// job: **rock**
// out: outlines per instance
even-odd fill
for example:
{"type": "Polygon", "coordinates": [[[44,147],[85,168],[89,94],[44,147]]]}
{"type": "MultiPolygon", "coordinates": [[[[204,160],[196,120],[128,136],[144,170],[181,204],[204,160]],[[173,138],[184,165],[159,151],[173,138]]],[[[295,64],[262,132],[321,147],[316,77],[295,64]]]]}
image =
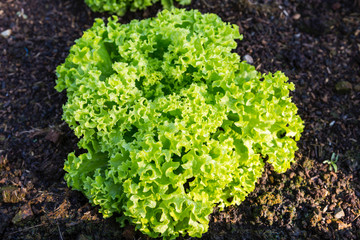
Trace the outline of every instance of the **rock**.
{"type": "Polygon", "coordinates": [[[295,13],[297,14],[294,14],[292,18],[295,20],[297,20],[301,18],[301,15],[299,13],[295,13]]]}
{"type": "Polygon", "coordinates": [[[341,81],[336,84],[335,88],[338,93],[344,94],[350,92],[352,89],[352,84],[350,82],[346,81],[341,81]]]}
{"type": "Polygon", "coordinates": [[[339,219],[345,216],[345,215],[344,211],[340,208],[336,208],[334,214],[335,212],[334,217],[334,218],[339,219]]]}
{"type": "Polygon", "coordinates": [[[8,29],[0,33],[1,36],[5,38],[11,37],[10,36],[12,32],[12,30],[10,29],[8,29]]]}
{"type": "Polygon", "coordinates": [[[248,54],[243,57],[243,58],[247,63],[252,64],[254,63],[253,58],[249,55],[248,54]]]}
{"type": "Polygon", "coordinates": [[[25,204],[27,205],[22,206],[18,212],[14,217],[12,220],[13,225],[14,224],[17,224],[23,220],[34,215],[33,214],[30,204],[25,204]]]}

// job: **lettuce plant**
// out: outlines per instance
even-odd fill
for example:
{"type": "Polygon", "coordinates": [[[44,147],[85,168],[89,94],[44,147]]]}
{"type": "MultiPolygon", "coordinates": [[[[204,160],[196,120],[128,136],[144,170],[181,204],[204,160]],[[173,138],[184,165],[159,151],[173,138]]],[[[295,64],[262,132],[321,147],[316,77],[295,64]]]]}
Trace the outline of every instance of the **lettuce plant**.
{"type": "Polygon", "coordinates": [[[98,205],[104,217],[109,217],[116,213],[121,213],[119,219],[123,224],[126,220],[136,225],[137,229],[152,237],[174,238],[182,234],[199,237],[208,229],[209,216],[216,205],[221,208],[234,204],[240,204],[255,187],[255,183],[264,170],[264,161],[270,163],[277,172],[284,172],[294,160],[294,153],[297,149],[296,143],[303,129],[303,124],[289,95],[294,86],[282,72],[262,74],[245,62],[241,62],[238,54],[232,52],[237,46],[235,39],[242,39],[237,26],[225,23],[215,14],[202,14],[195,10],[188,11],[174,9],[161,11],[156,18],[132,21],[128,24],[119,24],[116,17],[110,18],[106,24],[100,19],[77,40],[65,62],[57,68],[57,91],[66,90],[68,99],[63,108],[63,117],[80,140],[78,145],[87,152],[78,155],[70,153],[64,167],[67,173],[65,178],[69,186],[84,193],[94,205],[98,205]]]}
{"type": "MultiPolygon", "coordinates": [[[[141,10],[146,8],[150,6],[159,1],[160,0],[85,0],[85,2],[93,11],[100,12],[108,12],[116,14],[120,16],[124,15],[129,8],[131,12],[132,11],[141,10]]],[[[173,0],[161,0],[161,4],[166,8],[168,9],[173,6],[173,0]]],[[[182,5],[190,4],[192,0],[175,0],[177,1],[182,5]]]]}

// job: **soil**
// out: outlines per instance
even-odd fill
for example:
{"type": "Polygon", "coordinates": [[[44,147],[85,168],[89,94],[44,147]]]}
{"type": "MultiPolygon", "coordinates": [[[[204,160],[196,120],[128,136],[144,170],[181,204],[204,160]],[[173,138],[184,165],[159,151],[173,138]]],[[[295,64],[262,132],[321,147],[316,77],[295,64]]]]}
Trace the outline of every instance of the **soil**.
{"type": "MultiPolygon", "coordinates": [[[[223,20],[238,25],[244,38],[235,50],[262,72],[283,71],[296,86],[296,90],[292,93],[293,99],[305,124],[305,130],[298,144],[299,150],[296,155],[297,162],[284,174],[276,174],[268,165],[255,190],[240,206],[229,207],[220,213],[216,208],[210,218],[210,229],[201,239],[360,239],[360,146],[360,2],[356,0],[310,0],[306,1],[298,0],[194,0],[187,8],[218,14],[223,20]],[[333,154],[339,158],[335,164],[325,163],[333,154]]],[[[149,239],[129,225],[121,229],[114,218],[104,219],[82,194],[68,188],[64,180],[63,162],[68,153],[76,149],[77,139],[62,119],[62,105],[66,100],[65,94],[54,91],[56,67],[64,61],[75,39],[81,37],[83,31],[90,27],[96,17],[108,18],[107,14],[92,13],[82,0],[1,0],[0,6],[0,239],[78,239],[149,239]]],[[[143,11],[131,12],[120,18],[120,22],[127,23],[131,20],[152,17],[162,8],[159,3],[143,11]]],[[[186,236],[180,239],[194,239],[186,236]]]]}

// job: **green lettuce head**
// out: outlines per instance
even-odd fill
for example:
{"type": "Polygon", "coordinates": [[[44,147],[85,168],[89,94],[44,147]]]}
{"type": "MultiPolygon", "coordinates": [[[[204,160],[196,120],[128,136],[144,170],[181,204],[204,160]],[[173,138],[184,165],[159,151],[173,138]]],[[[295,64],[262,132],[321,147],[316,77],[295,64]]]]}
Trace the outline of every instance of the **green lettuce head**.
{"type": "MultiPolygon", "coordinates": [[[[150,6],[159,1],[160,0],[85,0],[85,2],[93,11],[98,12],[108,12],[122,16],[126,13],[126,11],[130,9],[130,11],[142,10],[150,6]]],[[[173,0],[161,0],[161,5],[162,3],[163,7],[168,9],[172,7],[173,7],[173,0]]],[[[186,5],[191,3],[191,0],[175,0],[178,2],[182,5],[186,5]]]]}
{"type": "Polygon", "coordinates": [[[242,39],[237,26],[225,23],[215,14],[202,14],[195,10],[188,11],[174,9],[163,11],[155,18],[140,21],[134,20],[128,24],[120,25],[115,16],[106,24],[100,19],[77,40],[65,62],[57,68],[57,91],[67,90],[68,101],[63,108],[63,117],[80,140],[78,146],[88,152],[78,155],[70,153],[64,167],[67,173],[65,178],[69,186],[84,193],[94,205],[98,205],[104,217],[109,217],[116,213],[121,213],[120,222],[128,220],[144,233],[152,237],[162,237],[172,239],[182,234],[199,237],[208,230],[209,216],[215,206],[223,207],[241,203],[254,188],[256,180],[263,174],[265,158],[277,172],[285,172],[294,160],[294,153],[297,149],[296,143],[303,129],[303,122],[297,114],[297,107],[290,101],[289,92],[294,86],[282,72],[259,74],[252,65],[240,61],[239,55],[231,52],[237,47],[235,39],[242,39]]]}

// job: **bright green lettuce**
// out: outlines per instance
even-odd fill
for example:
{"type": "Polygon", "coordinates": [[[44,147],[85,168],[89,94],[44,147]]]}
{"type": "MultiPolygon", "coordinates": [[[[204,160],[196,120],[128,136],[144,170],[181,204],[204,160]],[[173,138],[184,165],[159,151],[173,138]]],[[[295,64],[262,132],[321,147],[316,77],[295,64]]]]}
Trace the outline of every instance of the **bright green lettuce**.
{"type": "Polygon", "coordinates": [[[265,160],[271,164],[277,172],[284,172],[294,160],[294,153],[297,149],[296,143],[303,129],[303,122],[297,114],[297,107],[290,101],[289,92],[294,86],[282,72],[260,74],[251,65],[240,61],[240,56],[232,52],[236,47],[235,39],[242,39],[237,26],[225,23],[215,14],[202,14],[195,10],[189,11],[174,9],[161,12],[157,17],[122,25],[114,17],[106,24],[100,19],[77,40],[65,62],[57,68],[57,91],[67,90],[68,101],[63,108],[63,117],[80,139],[79,147],[88,151],[78,156],[70,153],[64,167],[67,173],[64,177],[70,186],[84,193],[93,204],[99,205],[105,218],[117,212],[122,214],[121,221],[128,220],[144,233],[154,237],[174,238],[182,234],[199,237],[208,230],[209,215],[215,206],[223,207],[241,203],[254,188],[257,180],[263,173],[265,160]]]}
{"type": "MultiPolygon", "coordinates": [[[[100,12],[108,12],[116,14],[120,16],[123,16],[126,12],[128,10],[132,11],[141,10],[146,8],[150,6],[159,1],[160,0],[85,0],[85,2],[93,11],[100,12]]],[[[168,9],[172,7],[173,5],[173,0],[161,0],[161,4],[166,8],[168,9]]],[[[191,3],[191,0],[175,0],[178,2],[182,5],[186,5],[191,3]]]]}

